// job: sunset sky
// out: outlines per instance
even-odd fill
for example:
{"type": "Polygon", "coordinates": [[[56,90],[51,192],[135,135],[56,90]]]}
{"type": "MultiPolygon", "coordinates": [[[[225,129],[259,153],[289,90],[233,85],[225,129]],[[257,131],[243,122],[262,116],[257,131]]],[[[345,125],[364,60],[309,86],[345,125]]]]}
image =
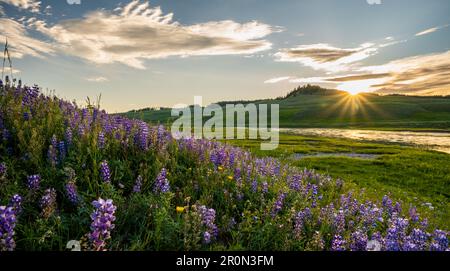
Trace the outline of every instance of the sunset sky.
{"type": "Polygon", "coordinates": [[[38,84],[45,89],[54,90],[61,97],[82,102],[87,96],[94,98],[102,94],[102,106],[111,112],[117,112],[151,106],[170,106],[181,103],[192,104],[194,95],[202,95],[204,103],[227,100],[263,98],[280,96],[297,86],[308,83],[346,90],[352,93],[368,91],[422,95],[450,95],[450,0],[419,1],[415,0],[351,0],[345,1],[291,0],[273,1],[251,0],[165,0],[158,1],[99,0],[0,0],[0,28],[2,48],[7,35],[16,77],[29,84],[38,84]]]}

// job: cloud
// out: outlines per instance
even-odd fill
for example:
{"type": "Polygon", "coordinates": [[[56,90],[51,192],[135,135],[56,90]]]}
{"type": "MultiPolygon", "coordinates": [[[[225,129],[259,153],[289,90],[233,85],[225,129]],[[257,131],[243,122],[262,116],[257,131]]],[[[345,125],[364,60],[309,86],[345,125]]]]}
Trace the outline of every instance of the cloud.
{"type": "Polygon", "coordinates": [[[19,8],[19,9],[23,9],[28,10],[34,13],[39,13],[40,8],[41,4],[41,1],[31,0],[0,0],[0,1],[19,8]]]}
{"type": "Polygon", "coordinates": [[[100,76],[98,77],[92,77],[86,78],[87,81],[92,82],[100,83],[109,81],[109,79],[105,77],[100,76]]]}
{"type": "Polygon", "coordinates": [[[354,70],[354,74],[350,74],[337,77],[329,77],[290,78],[289,82],[294,83],[333,84],[339,89],[355,93],[360,92],[375,92],[385,94],[431,95],[450,95],[450,51],[447,52],[416,56],[395,60],[382,65],[362,67],[354,70]]]}
{"type": "Polygon", "coordinates": [[[148,2],[135,0],[123,7],[117,8],[113,11],[97,11],[89,13],[82,18],[63,21],[51,26],[42,21],[33,22],[32,27],[51,38],[60,50],[67,54],[73,55],[98,64],[121,63],[135,68],[144,69],[144,60],[164,58],[174,56],[184,57],[191,56],[250,54],[270,49],[272,44],[263,38],[272,33],[280,31],[280,29],[255,21],[244,23],[238,23],[230,20],[209,22],[190,25],[183,25],[173,20],[173,13],[164,14],[159,7],[150,7],[148,2]]]}
{"type": "Polygon", "coordinates": [[[282,77],[278,77],[269,79],[265,81],[264,80],[264,84],[272,84],[277,83],[283,81],[285,81],[291,78],[290,76],[286,76],[282,77]]]}
{"type": "Polygon", "coordinates": [[[0,33],[8,38],[8,40],[11,57],[16,58],[21,58],[26,55],[30,55],[36,57],[42,57],[46,54],[52,54],[55,52],[53,46],[47,42],[43,41],[30,37],[28,32],[24,25],[15,21],[11,19],[4,18],[0,18],[0,33]]]}
{"type": "Polygon", "coordinates": [[[293,48],[281,50],[275,54],[277,61],[286,62],[298,62],[304,65],[312,68],[316,70],[325,70],[333,72],[344,71],[349,69],[350,64],[360,61],[377,53],[378,48],[375,44],[369,43],[365,43],[356,48],[347,49],[339,48],[326,44],[321,44],[303,45],[293,48]]]}
{"type": "Polygon", "coordinates": [[[414,35],[416,36],[420,36],[429,34],[437,31],[444,28],[448,27],[450,25],[446,25],[442,26],[439,26],[427,29],[416,34],[414,35]]]}

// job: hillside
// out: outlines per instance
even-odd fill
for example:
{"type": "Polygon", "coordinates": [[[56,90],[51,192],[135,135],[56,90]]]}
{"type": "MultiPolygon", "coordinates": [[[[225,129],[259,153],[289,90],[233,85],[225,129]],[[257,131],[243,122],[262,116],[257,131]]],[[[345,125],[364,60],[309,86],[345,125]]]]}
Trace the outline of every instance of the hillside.
{"type": "MultiPolygon", "coordinates": [[[[315,86],[308,86],[297,88],[284,97],[273,99],[250,101],[219,102],[218,104],[223,105],[227,103],[246,103],[267,104],[278,103],[280,107],[280,127],[285,128],[305,127],[342,128],[410,129],[433,129],[450,130],[450,97],[427,97],[392,95],[382,96],[368,93],[364,93],[354,96],[342,91],[325,89],[315,86]]],[[[131,111],[123,114],[128,117],[141,119],[154,123],[166,123],[172,121],[170,109],[165,108],[161,110],[153,110],[147,109],[131,111]]]]}

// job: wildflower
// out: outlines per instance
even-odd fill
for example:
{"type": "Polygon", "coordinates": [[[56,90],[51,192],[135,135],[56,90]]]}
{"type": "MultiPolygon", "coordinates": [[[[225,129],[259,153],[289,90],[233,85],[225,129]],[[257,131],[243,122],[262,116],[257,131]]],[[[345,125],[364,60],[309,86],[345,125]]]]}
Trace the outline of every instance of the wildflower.
{"type": "Polygon", "coordinates": [[[339,235],[335,235],[333,239],[332,244],[331,250],[336,251],[345,251],[346,249],[345,247],[346,243],[344,239],[339,235]]]}
{"type": "Polygon", "coordinates": [[[295,219],[294,232],[296,236],[302,235],[301,234],[302,232],[306,221],[310,219],[312,215],[311,216],[311,212],[309,208],[306,208],[302,211],[298,212],[295,219]]]}
{"type": "Polygon", "coordinates": [[[11,206],[16,213],[16,214],[21,212],[22,197],[20,195],[16,194],[11,198],[9,205],[10,208],[11,206]]]}
{"type": "Polygon", "coordinates": [[[6,176],[7,168],[6,164],[3,162],[4,163],[0,163],[0,178],[4,177],[6,176]]]}
{"type": "Polygon", "coordinates": [[[77,192],[77,188],[75,182],[76,181],[69,181],[65,186],[66,193],[68,198],[71,203],[75,205],[78,204],[79,200],[79,196],[77,192]]]}
{"type": "Polygon", "coordinates": [[[409,236],[407,236],[403,246],[403,250],[408,251],[422,251],[426,249],[427,242],[430,236],[428,233],[423,231],[423,230],[415,228],[411,232],[409,236]]]}
{"type": "Polygon", "coordinates": [[[143,179],[141,175],[139,175],[136,180],[135,185],[133,187],[133,193],[139,193],[141,192],[142,182],[143,179]]]}
{"type": "Polygon", "coordinates": [[[137,133],[139,147],[143,150],[147,150],[148,148],[148,138],[149,132],[148,125],[144,122],[140,122],[139,124],[139,128],[138,135],[137,133]]]}
{"type": "Polygon", "coordinates": [[[34,191],[39,189],[41,179],[40,175],[30,175],[32,176],[28,176],[27,181],[27,185],[29,189],[34,191]]]}
{"type": "Polygon", "coordinates": [[[185,207],[179,206],[176,207],[176,212],[179,213],[183,213],[185,209],[185,207]]]}
{"type": "Polygon", "coordinates": [[[204,237],[204,241],[206,244],[210,243],[211,239],[212,236],[216,237],[218,234],[218,229],[216,225],[215,224],[215,219],[216,213],[214,209],[210,208],[209,209],[205,206],[202,205],[197,207],[197,212],[199,213],[202,220],[202,225],[206,226],[206,230],[203,237],[204,237]]]}
{"type": "Polygon", "coordinates": [[[100,149],[103,149],[105,145],[105,134],[103,132],[99,132],[98,139],[98,145],[100,149]]]}
{"type": "Polygon", "coordinates": [[[106,183],[110,183],[111,181],[111,174],[109,166],[106,160],[105,160],[101,163],[100,168],[100,175],[102,180],[106,183]]]}
{"type": "Polygon", "coordinates": [[[166,177],[167,173],[165,168],[163,168],[157,177],[155,181],[154,190],[154,192],[158,192],[165,193],[169,191],[170,189],[170,187],[168,179],[166,177]]]}
{"type": "Polygon", "coordinates": [[[67,128],[66,132],[65,133],[65,138],[68,145],[71,145],[73,140],[72,128],[71,130],[71,128],[67,128]]]}
{"type": "Polygon", "coordinates": [[[63,159],[64,161],[64,159],[66,155],[66,145],[64,141],[60,141],[58,145],[58,148],[61,162],[63,159]]]}
{"type": "Polygon", "coordinates": [[[286,197],[286,193],[280,193],[274,205],[272,212],[272,217],[274,217],[282,210],[285,197],[286,197]]]}
{"type": "Polygon", "coordinates": [[[433,251],[445,251],[449,248],[449,244],[447,236],[448,234],[445,232],[441,230],[435,230],[433,236],[433,240],[431,244],[430,249],[433,251]]]}
{"type": "Polygon", "coordinates": [[[267,182],[263,182],[262,185],[262,191],[263,193],[267,193],[268,191],[268,183],[267,182]]]}
{"type": "Polygon", "coordinates": [[[91,233],[89,234],[89,238],[95,251],[101,251],[105,250],[106,245],[106,241],[111,238],[111,231],[116,226],[112,223],[116,220],[114,214],[116,210],[116,207],[111,199],[105,200],[100,198],[97,200],[92,202],[92,204],[95,209],[91,215],[91,221],[92,219],[91,228],[91,233]]]}
{"type": "Polygon", "coordinates": [[[351,240],[350,249],[353,251],[363,251],[366,249],[368,240],[367,235],[363,232],[359,230],[357,230],[351,234],[351,240]]]}
{"type": "Polygon", "coordinates": [[[218,170],[221,171],[223,171],[223,167],[222,166],[218,166],[218,170]]]}
{"type": "Polygon", "coordinates": [[[46,190],[44,195],[41,199],[40,204],[42,211],[41,213],[44,218],[48,218],[53,214],[56,209],[56,193],[55,189],[51,188],[46,190]]]}
{"type": "Polygon", "coordinates": [[[251,185],[251,188],[252,192],[256,193],[258,190],[258,183],[256,179],[254,180],[253,181],[251,185]]]}
{"type": "Polygon", "coordinates": [[[15,242],[13,238],[15,233],[14,229],[16,225],[16,213],[12,207],[0,206],[0,251],[13,251],[15,248],[15,242]]]}
{"type": "Polygon", "coordinates": [[[233,176],[227,176],[228,180],[231,180],[229,181],[233,180],[233,176]]]}

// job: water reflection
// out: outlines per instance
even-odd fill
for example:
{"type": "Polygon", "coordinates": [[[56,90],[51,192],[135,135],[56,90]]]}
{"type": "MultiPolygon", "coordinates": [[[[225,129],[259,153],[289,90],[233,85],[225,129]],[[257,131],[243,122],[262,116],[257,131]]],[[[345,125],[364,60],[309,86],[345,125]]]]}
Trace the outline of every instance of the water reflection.
{"type": "Polygon", "coordinates": [[[280,132],[287,132],[302,135],[314,135],[328,137],[337,137],[360,140],[381,141],[407,144],[411,144],[450,154],[450,133],[424,132],[396,131],[386,131],[364,130],[337,129],[319,128],[308,128],[306,129],[299,128],[295,129],[280,129],[280,132]]]}

